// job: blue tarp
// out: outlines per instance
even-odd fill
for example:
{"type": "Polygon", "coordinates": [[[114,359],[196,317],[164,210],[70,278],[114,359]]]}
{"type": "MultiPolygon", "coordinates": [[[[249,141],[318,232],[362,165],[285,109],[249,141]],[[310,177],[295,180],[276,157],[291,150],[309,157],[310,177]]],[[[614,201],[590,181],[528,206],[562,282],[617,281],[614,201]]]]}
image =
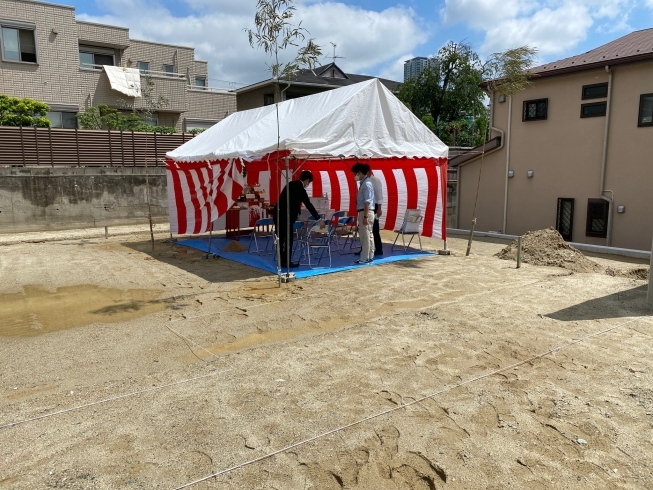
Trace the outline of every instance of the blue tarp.
{"type": "MultiPolygon", "coordinates": [[[[344,271],[362,267],[366,267],[405,260],[435,256],[429,252],[421,252],[416,249],[409,248],[408,253],[404,252],[403,247],[396,247],[393,253],[389,244],[384,244],[384,256],[379,256],[370,264],[357,265],[352,262],[359,257],[351,253],[341,255],[337,252],[332,252],[332,266],[328,268],[330,260],[326,254],[319,263],[319,268],[311,269],[303,260],[299,267],[290,269],[296,274],[296,278],[305,278],[325,274],[344,271]]],[[[241,252],[226,252],[222,250],[233,240],[215,236],[211,241],[211,247],[209,251],[209,237],[179,240],[177,244],[213,254],[226,259],[267,271],[273,274],[277,274],[276,258],[271,245],[267,251],[268,255],[259,255],[255,253],[241,252]]],[[[245,235],[239,240],[243,246],[248,247],[251,239],[245,235]]],[[[265,240],[263,242],[260,247],[265,245],[265,240]]],[[[295,254],[295,261],[298,254],[295,254]]]]}

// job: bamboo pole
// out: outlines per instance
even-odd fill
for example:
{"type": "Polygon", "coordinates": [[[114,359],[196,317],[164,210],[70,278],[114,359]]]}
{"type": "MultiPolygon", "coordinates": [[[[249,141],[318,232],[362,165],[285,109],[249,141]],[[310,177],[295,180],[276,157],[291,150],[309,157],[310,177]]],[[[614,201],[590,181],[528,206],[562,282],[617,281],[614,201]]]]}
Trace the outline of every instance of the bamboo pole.
{"type": "Polygon", "coordinates": [[[653,242],[651,245],[651,261],[648,272],[648,297],[646,303],[649,308],[653,310],[653,242]]]}
{"type": "MultiPolygon", "coordinates": [[[[149,182],[148,161],[148,136],[146,132],[145,137],[145,166],[146,188],[146,192],[148,211],[148,217],[151,239],[152,252],[154,252],[154,246],[153,225],[151,209],[150,190],[149,182]]],[[[133,137],[133,131],[132,133],[132,139],[133,137]]]]}

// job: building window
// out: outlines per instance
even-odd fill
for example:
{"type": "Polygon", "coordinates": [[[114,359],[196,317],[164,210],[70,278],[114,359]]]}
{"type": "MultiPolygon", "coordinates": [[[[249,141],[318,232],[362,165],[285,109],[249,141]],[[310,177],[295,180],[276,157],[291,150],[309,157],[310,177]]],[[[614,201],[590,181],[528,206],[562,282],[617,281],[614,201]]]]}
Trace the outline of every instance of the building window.
{"type": "Polygon", "coordinates": [[[559,198],[557,208],[556,228],[565,241],[572,241],[573,228],[574,198],[559,198]]]}
{"type": "Polygon", "coordinates": [[[640,127],[653,126],[653,94],[644,94],[640,96],[639,114],[638,125],[640,127]]]}
{"type": "Polygon", "coordinates": [[[592,237],[605,238],[607,234],[608,211],[609,207],[607,201],[603,199],[589,199],[588,201],[586,231],[586,236],[592,237]]]}
{"type": "Polygon", "coordinates": [[[196,120],[192,120],[186,119],[185,122],[185,131],[188,132],[194,130],[204,130],[208,129],[217,123],[217,121],[196,120]]]}
{"type": "Polygon", "coordinates": [[[196,76],[195,79],[195,87],[204,88],[206,87],[206,78],[204,77],[196,76]]]}
{"type": "Polygon", "coordinates": [[[149,62],[138,61],[138,68],[141,74],[143,75],[147,75],[149,72],[149,62]]]}
{"type": "Polygon", "coordinates": [[[524,101],[523,106],[523,121],[543,120],[547,120],[547,113],[548,99],[540,99],[536,100],[524,101]]]}
{"type": "Polygon", "coordinates": [[[597,103],[589,103],[581,105],[581,118],[597,117],[606,115],[607,102],[599,102],[597,103]]]}
{"type": "Polygon", "coordinates": [[[115,66],[115,56],[108,51],[102,52],[97,52],[89,48],[80,48],[79,53],[79,58],[80,68],[89,69],[101,70],[101,67],[105,65],[111,66],[115,66]]]}
{"type": "Polygon", "coordinates": [[[165,74],[165,76],[169,76],[169,77],[173,76],[174,72],[174,65],[169,65],[165,64],[167,65],[163,65],[163,71],[165,74]]]}
{"type": "Polygon", "coordinates": [[[2,36],[2,60],[7,61],[33,63],[37,62],[36,50],[35,29],[23,29],[19,28],[2,26],[1,30],[2,36]]]}
{"type": "Polygon", "coordinates": [[[598,84],[586,85],[582,87],[582,99],[584,100],[588,99],[603,98],[607,98],[608,88],[608,83],[602,83],[598,84]]]}
{"type": "Polygon", "coordinates": [[[266,106],[274,104],[274,94],[264,94],[264,106],[266,106]]]}
{"type": "Polygon", "coordinates": [[[78,127],[77,115],[75,112],[55,111],[51,111],[46,114],[46,117],[50,120],[52,128],[59,128],[74,129],[78,127]]]}

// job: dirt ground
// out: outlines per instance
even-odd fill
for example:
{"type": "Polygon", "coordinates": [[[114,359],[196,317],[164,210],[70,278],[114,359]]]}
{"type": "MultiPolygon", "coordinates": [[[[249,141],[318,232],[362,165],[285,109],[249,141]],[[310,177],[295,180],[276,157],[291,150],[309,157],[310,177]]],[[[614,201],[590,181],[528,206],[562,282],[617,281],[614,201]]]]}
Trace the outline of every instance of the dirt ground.
{"type": "MultiPolygon", "coordinates": [[[[400,262],[296,281],[279,289],[275,277],[224,259],[204,260],[202,254],[171,244],[160,227],[154,252],[144,229],[137,226],[104,239],[104,231],[0,236],[0,489],[68,488],[73,489],[201,488],[268,489],[428,489],[653,488],[653,312],[645,309],[646,281],[525,264],[520,268],[494,256],[507,242],[475,241],[471,257],[464,257],[465,240],[453,237],[448,244],[455,254],[400,262]]],[[[642,261],[593,258],[606,267],[627,268],[642,261]]],[[[425,239],[426,248],[437,250],[442,242],[425,239]]]]}

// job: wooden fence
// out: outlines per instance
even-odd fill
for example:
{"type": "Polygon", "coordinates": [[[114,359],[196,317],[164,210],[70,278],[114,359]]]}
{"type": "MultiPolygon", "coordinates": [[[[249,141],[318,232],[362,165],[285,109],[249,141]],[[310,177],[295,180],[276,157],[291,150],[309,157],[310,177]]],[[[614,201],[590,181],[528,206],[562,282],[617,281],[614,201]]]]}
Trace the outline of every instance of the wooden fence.
{"type": "Polygon", "coordinates": [[[131,167],[147,165],[152,166],[165,166],[165,153],[173,150],[194,137],[190,133],[166,134],[101,130],[88,130],[0,126],[0,166],[117,166],[131,167]]]}

